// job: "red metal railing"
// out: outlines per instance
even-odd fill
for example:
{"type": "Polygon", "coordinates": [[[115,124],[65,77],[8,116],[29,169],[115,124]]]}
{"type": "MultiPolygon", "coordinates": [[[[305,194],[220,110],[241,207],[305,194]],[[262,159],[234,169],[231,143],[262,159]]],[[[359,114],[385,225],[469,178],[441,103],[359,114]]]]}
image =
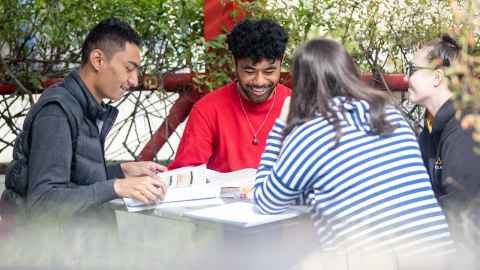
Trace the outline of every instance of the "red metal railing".
{"type": "MultiPolygon", "coordinates": [[[[156,77],[144,77],[144,87],[141,87],[135,91],[154,91],[158,89],[163,89],[168,92],[175,92],[179,93],[179,97],[170,110],[165,120],[152,136],[140,153],[139,160],[152,160],[178,126],[181,123],[186,119],[196,101],[204,95],[207,91],[200,91],[194,87],[193,78],[197,75],[192,73],[185,74],[167,74],[159,79],[156,77]]],[[[390,90],[395,91],[405,91],[409,88],[403,74],[385,74],[384,79],[390,90]]],[[[0,95],[14,94],[17,89],[16,84],[6,83],[0,83],[0,95]]],[[[41,82],[44,89],[64,79],[61,78],[51,78],[41,82]]],[[[381,81],[374,81],[372,74],[365,74],[361,77],[366,81],[377,86],[383,85],[381,81]]],[[[290,87],[290,76],[287,72],[282,75],[282,82],[290,87]]]]}

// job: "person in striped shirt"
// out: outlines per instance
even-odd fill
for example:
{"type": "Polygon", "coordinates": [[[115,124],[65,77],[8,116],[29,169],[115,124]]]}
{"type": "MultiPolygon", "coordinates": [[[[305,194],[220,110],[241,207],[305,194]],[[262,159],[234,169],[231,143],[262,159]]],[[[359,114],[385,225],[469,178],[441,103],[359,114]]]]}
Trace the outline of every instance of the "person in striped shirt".
{"type": "Polygon", "coordinates": [[[398,256],[425,254],[441,255],[454,252],[455,248],[442,210],[439,206],[432,189],[429,177],[423,163],[416,137],[409,125],[384,92],[373,89],[361,81],[360,74],[352,58],[342,45],[332,40],[320,38],[309,41],[297,50],[292,67],[292,98],[285,102],[280,116],[276,121],[267,139],[267,144],[258,167],[253,197],[257,210],[265,214],[275,214],[283,212],[293,203],[305,203],[311,207],[313,224],[318,235],[321,250],[358,250],[372,252],[392,251],[398,256]]]}

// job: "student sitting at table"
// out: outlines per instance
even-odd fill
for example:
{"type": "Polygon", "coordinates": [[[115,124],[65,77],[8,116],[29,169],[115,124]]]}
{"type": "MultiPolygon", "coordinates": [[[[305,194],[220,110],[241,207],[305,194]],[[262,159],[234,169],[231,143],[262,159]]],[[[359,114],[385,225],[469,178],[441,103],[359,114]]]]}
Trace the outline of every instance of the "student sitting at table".
{"type": "Polygon", "coordinates": [[[267,144],[258,169],[253,197],[257,208],[261,213],[276,214],[285,211],[289,205],[295,202],[305,202],[311,207],[313,223],[318,234],[321,249],[347,250],[376,252],[389,250],[395,256],[404,256],[418,254],[444,254],[455,250],[444,215],[434,195],[415,135],[402,115],[392,104],[385,93],[371,88],[361,81],[359,72],[352,58],[340,44],[332,40],[322,38],[309,41],[298,50],[293,61],[292,97],[285,102],[281,113],[267,139],[267,144]]]}
{"type": "Polygon", "coordinates": [[[291,90],[280,83],[281,67],[288,40],[288,34],[277,22],[267,19],[256,20],[248,19],[237,24],[227,36],[228,47],[233,57],[235,65],[235,80],[208,94],[197,102],[192,108],[174,160],[169,166],[169,170],[187,166],[195,166],[206,164],[207,168],[221,172],[229,172],[247,168],[254,168],[258,166],[268,133],[272,127],[281,110],[284,99],[291,95],[291,90]]]}

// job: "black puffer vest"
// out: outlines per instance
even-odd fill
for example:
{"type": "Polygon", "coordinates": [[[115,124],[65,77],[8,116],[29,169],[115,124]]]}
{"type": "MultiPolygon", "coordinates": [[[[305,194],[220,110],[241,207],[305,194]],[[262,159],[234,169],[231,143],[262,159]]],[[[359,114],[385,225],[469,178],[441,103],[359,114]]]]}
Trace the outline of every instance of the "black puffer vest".
{"type": "MultiPolygon", "coordinates": [[[[63,82],[46,90],[34,105],[24,121],[23,129],[24,131],[16,142],[16,146],[13,153],[14,159],[24,158],[29,159],[25,156],[29,151],[28,141],[31,127],[37,113],[45,106],[51,103],[55,103],[59,104],[67,116],[71,129],[74,154],[72,158],[72,163],[70,185],[90,185],[97,181],[107,180],[107,172],[104,155],[104,146],[105,138],[112,126],[118,113],[117,109],[111,106],[98,104],[94,98],[88,91],[76,70],[67,76],[63,82]],[[103,119],[102,131],[100,133],[97,126],[97,119],[103,119]]],[[[7,175],[6,180],[6,189],[15,191],[20,197],[25,197],[27,189],[26,174],[20,170],[27,169],[19,167],[14,175],[7,175]]]]}
{"type": "MultiPolygon", "coordinates": [[[[29,134],[37,113],[46,105],[52,103],[58,103],[66,115],[72,132],[72,147],[73,151],[69,183],[70,187],[91,185],[96,182],[105,181],[109,178],[104,155],[104,145],[106,136],[112,127],[118,113],[117,109],[111,106],[98,103],[81,80],[78,71],[72,71],[63,82],[46,90],[32,108],[25,119],[23,127],[23,134],[17,138],[13,163],[21,164],[13,174],[6,177],[6,190],[2,196],[2,201],[8,200],[21,203],[21,208],[29,210],[28,173],[29,134]],[[100,132],[97,126],[97,119],[104,121],[100,132]],[[23,158],[23,163],[18,161],[23,158]]],[[[111,234],[115,234],[116,230],[115,214],[107,205],[99,205],[83,212],[79,215],[75,215],[63,220],[53,227],[53,222],[48,215],[46,220],[50,231],[41,233],[45,239],[56,239],[65,243],[72,243],[73,239],[87,243],[111,243],[111,234]]],[[[45,222],[41,219],[36,219],[35,222],[24,223],[28,226],[33,226],[39,222],[45,222]]],[[[32,233],[32,239],[37,239],[40,233],[32,233]]],[[[62,151],[60,148],[52,151],[62,151]]],[[[17,222],[13,222],[19,225],[24,224],[17,222]]],[[[34,228],[41,229],[42,225],[34,228]]],[[[34,231],[30,229],[24,231],[34,231]]]]}
{"type": "Polygon", "coordinates": [[[107,180],[107,172],[104,154],[104,147],[105,139],[112,126],[118,114],[118,110],[111,106],[98,104],[94,97],[89,92],[79,76],[78,72],[74,71],[66,78],[64,82],[57,87],[51,89],[46,93],[45,98],[51,96],[58,96],[60,101],[69,112],[71,117],[75,118],[78,128],[78,132],[77,139],[73,138],[75,146],[70,180],[72,185],[88,185],[92,184],[96,181],[103,181],[107,180]],[[103,122],[101,133],[97,128],[97,119],[101,119],[103,122]]]}

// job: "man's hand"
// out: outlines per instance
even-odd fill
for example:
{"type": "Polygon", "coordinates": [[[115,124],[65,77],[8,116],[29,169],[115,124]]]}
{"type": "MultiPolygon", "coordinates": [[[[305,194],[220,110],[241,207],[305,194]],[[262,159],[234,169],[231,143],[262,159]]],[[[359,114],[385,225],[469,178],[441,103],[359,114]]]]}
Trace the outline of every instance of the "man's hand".
{"type": "Polygon", "coordinates": [[[279,118],[284,121],[286,122],[289,114],[290,106],[290,102],[291,98],[289,97],[287,97],[284,101],[281,112],[279,118]]]}
{"type": "Polygon", "coordinates": [[[165,184],[156,176],[144,176],[140,177],[131,177],[123,179],[119,179],[115,180],[114,185],[114,189],[117,195],[122,198],[131,198],[142,202],[146,204],[152,204],[160,201],[164,199],[167,188],[165,184]]]}
{"type": "Polygon", "coordinates": [[[151,161],[141,161],[137,162],[128,162],[120,164],[121,167],[123,172],[128,179],[128,177],[147,176],[153,176],[160,172],[166,171],[166,167],[163,166],[151,161]]]}

